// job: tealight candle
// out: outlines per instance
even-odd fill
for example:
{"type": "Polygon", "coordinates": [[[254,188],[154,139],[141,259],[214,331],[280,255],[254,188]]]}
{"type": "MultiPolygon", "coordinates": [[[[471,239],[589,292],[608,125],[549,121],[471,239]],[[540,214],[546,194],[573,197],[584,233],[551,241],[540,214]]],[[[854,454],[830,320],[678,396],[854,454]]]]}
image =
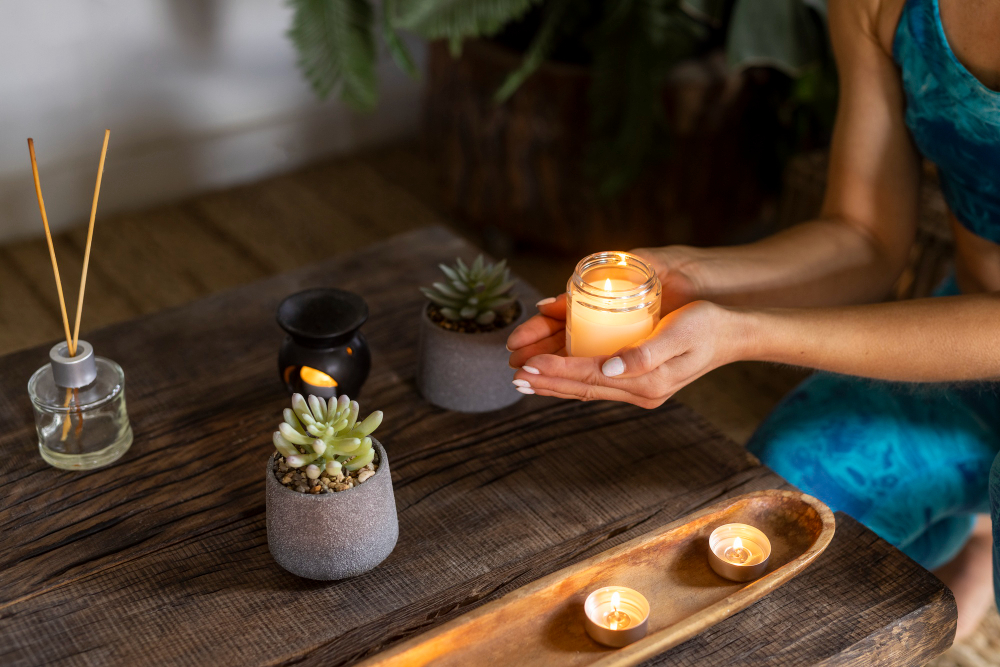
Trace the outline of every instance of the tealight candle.
{"type": "Polygon", "coordinates": [[[734,523],[720,526],[711,533],[709,540],[709,561],[712,568],[717,574],[732,581],[747,582],[761,577],[766,569],[771,552],[771,546],[767,537],[758,529],[745,524],[734,523]]]}
{"type": "Polygon", "coordinates": [[[587,598],[584,605],[586,630],[589,636],[599,643],[616,648],[625,646],[638,640],[645,636],[648,628],[649,604],[645,597],[633,589],[617,586],[610,586],[595,590],[587,598]]]}
{"type": "Polygon", "coordinates": [[[604,252],[591,255],[580,261],[567,285],[567,308],[566,349],[569,356],[584,357],[612,355],[620,349],[649,335],[658,322],[661,298],[661,286],[654,269],[637,256],[622,252],[604,252]]]}

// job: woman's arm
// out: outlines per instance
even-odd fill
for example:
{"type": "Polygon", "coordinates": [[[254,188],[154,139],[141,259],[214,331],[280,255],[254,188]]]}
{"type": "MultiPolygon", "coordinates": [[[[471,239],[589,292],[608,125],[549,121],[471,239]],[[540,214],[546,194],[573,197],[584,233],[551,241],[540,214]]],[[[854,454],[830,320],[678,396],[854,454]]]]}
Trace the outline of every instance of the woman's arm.
{"type": "MultiPolygon", "coordinates": [[[[617,400],[649,408],[657,407],[684,386],[719,366],[739,360],[775,361],[876,379],[918,382],[962,381],[1000,378],[1000,294],[995,293],[847,307],[748,309],[722,306],[699,300],[666,314],[651,336],[618,352],[615,356],[589,358],[539,354],[529,357],[515,375],[515,382],[524,392],[584,400],[617,400]]],[[[545,306],[554,317],[556,308],[564,309],[564,301],[545,306]]]]}
{"type": "Polygon", "coordinates": [[[829,19],[841,90],[836,125],[832,142],[827,189],[820,217],[756,243],[736,247],[700,249],[679,246],[635,251],[654,262],[668,293],[665,310],[699,298],[732,305],[815,306],[873,302],[884,298],[905,266],[913,240],[919,189],[920,162],[904,123],[904,95],[898,70],[889,54],[892,34],[879,26],[896,25],[902,3],[894,0],[829,0],[829,19]],[[879,17],[890,10],[894,17],[879,17]]]}
{"type": "Polygon", "coordinates": [[[1000,293],[946,297],[850,307],[813,309],[768,309],[733,313],[744,333],[746,347],[742,358],[793,364],[839,373],[894,381],[933,382],[1000,379],[1000,293]]]}

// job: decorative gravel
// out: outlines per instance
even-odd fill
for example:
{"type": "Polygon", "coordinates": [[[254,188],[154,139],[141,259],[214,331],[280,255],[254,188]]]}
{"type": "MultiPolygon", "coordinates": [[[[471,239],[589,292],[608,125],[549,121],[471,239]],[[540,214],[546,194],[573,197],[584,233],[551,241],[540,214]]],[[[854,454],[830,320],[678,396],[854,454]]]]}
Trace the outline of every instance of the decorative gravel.
{"type": "Polygon", "coordinates": [[[473,320],[449,320],[440,312],[440,308],[435,303],[429,303],[427,312],[430,320],[442,328],[463,333],[487,333],[505,328],[520,316],[520,304],[516,302],[498,311],[496,319],[488,325],[481,325],[473,320]]]}
{"type": "Polygon", "coordinates": [[[304,468],[292,468],[287,465],[284,456],[276,454],[274,466],[274,473],[279,482],[291,490],[302,493],[318,494],[333,493],[347,490],[357,486],[373,476],[378,468],[376,460],[357,471],[342,470],[344,474],[330,475],[324,470],[318,479],[312,480],[306,476],[304,468]]]}

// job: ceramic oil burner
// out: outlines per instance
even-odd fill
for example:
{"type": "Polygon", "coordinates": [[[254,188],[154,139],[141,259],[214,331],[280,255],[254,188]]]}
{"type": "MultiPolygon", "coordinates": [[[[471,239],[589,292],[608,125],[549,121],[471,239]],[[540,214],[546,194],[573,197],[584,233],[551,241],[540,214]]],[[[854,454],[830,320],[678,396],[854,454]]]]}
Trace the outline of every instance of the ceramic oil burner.
{"type": "Polygon", "coordinates": [[[398,524],[388,458],[382,444],[373,438],[378,467],[374,475],[354,488],[336,493],[310,494],[297,492],[282,485],[274,474],[274,455],[269,459],[266,470],[266,525],[269,550],[280,566],[297,576],[318,580],[335,580],[359,575],[376,567],[392,552],[398,537],[398,524]]]}
{"type": "Polygon", "coordinates": [[[133,436],[126,409],[124,375],[120,366],[112,360],[95,356],[93,348],[88,342],[79,339],[75,356],[69,356],[67,342],[57,343],[49,352],[50,362],[37,370],[29,380],[28,391],[33,405],[40,452],[43,459],[54,467],[70,470],[87,470],[106,466],[121,457],[131,447],[133,436]]]}
{"type": "Polygon", "coordinates": [[[370,371],[371,359],[368,344],[360,329],[368,317],[368,306],[360,296],[340,289],[322,288],[305,290],[287,297],[278,307],[277,322],[288,335],[281,346],[278,359],[281,378],[289,392],[328,398],[345,394],[357,396],[370,371]]]}

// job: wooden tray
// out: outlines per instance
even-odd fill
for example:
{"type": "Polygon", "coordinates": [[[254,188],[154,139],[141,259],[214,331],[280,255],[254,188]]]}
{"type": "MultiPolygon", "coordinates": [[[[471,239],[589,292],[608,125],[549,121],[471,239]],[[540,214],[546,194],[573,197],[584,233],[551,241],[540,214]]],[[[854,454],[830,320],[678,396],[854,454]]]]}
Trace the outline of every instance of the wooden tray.
{"type": "Polygon", "coordinates": [[[825,549],[834,535],[835,519],[829,508],[813,497],[798,492],[765,490],[729,499],[534,582],[435,629],[417,636],[362,663],[371,667],[437,665],[466,667],[470,665],[633,665],[660,654],[743,609],[797,575],[825,549]],[[648,599],[651,609],[647,637],[621,649],[608,649],[591,640],[584,630],[583,602],[590,591],[610,584],[634,588],[648,599]],[[707,558],[709,536],[714,527],[734,521],[759,527],[770,539],[773,555],[763,578],[747,584],[729,582],[711,571],[707,558]]]}

